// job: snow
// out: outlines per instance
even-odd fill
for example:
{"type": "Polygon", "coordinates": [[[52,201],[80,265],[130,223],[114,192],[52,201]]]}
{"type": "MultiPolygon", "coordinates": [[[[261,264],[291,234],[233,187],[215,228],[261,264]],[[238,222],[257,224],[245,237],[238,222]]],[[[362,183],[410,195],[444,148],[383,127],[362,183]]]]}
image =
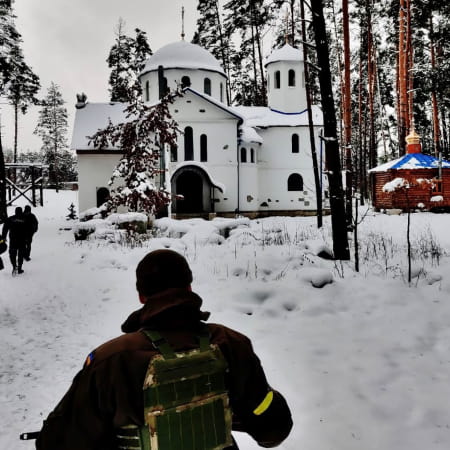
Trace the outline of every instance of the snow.
{"type": "Polygon", "coordinates": [[[300,50],[295,48],[288,44],[286,44],[278,50],[274,50],[267,58],[265,62],[265,66],[271,63],[282,61],[303,61],[303,52],[300,50]]]}
{"type": "Polygon", "coordinates": [[[210,70],[225,75],[220,63],[211,53],[199,46],[185,41],[178,41],[164,46],[157,51],[148,59],[144,68],[141,73],[141,75],[150,71],[157,71],[159,66],[163,66],[164,69],[178,68],[210,70]]]}
{"type": "Polygon", "coordinates": [[[240,138],[242,142],[251,144],[252,143],[256,143],[263,144],[264,140],[263,139],[257,132],[254,128],[246,126],[242,126],[240,127],[241,135],[240,133],[240,138]]]}
{"type": "MultiPolygon", "coordinates": [[[[45,206],[33,209],[40,222],[33,244],[32,260],[24,265],[24,275],[12,278],[8,259],[2,254],[6,269],[0,272],[0,310],[2,366],[0,370],[3,428],[0,438],[0,449],[33,449],[33,443],[18,443],[20,432],[39,430],[43,420],[66,391],[89,352],[103,342],[120,334],[120,325],[130,312],[140,307],[134,287],[135,266],[147,252],[157,248],[172,248],[186,256],[194,273],[193,290],[204,298],[204,309],[212,312],[211,321],[223,323],[248,335],[261,359],[270,383],[286,396],[293,413],[294,428],[290,436],[279,448],[283,450],[381,450],[448,450],[450,441],[450,327],[450,238],[447,215],[424,212],[410,215],[414,279],[410,287],[406,280],[406,215],[390,216],[369,211],[358,229],[360,246],[360,273],[355,272],[353,262],[337,262],[320,258],[318,254],[332,247],[330,236],[330,217],[324,217],[324,229],[316,230],[316,218],[217,219],[210,222],[199,219],[176,221],[166,218],[157,220],[155,237],[140,245],[109,242],[103,239],[74,242],[72,226],[75,222],[65,220],[70,203],[77,204],[76,191],[45,192],[45,206]]],[[[241,450],[255,450],[258,446],[244,435],[236,433],[241,450]]]]}
{"type": "Polygon", "coordinates": [[[384,185],[382,189],[383,192],[393,192],[401,188],[409,188],[409,184],[407,180],[403,178],[399,177],[398,177],[385,184],[384,185]]]}

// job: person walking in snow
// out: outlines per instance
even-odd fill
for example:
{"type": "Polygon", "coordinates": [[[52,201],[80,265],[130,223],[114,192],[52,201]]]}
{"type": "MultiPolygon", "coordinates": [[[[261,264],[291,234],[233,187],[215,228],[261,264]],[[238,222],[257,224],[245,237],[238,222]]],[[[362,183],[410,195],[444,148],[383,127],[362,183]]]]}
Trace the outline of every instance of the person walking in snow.
{"type": "Polygon", "coordinates": [[[22,208],[20,207],[16,207],[14,215],[7,218],[3,226],[2,235],[2,239],[5,240],[9,232],[9,255],[13,270],[13,276],[17,273],[21,274],[24,272],[22,268],[25,252],[26,230],[26,223],[22,208]]]}
{"type": "Polygon", "coordinates": [[[26,230],[25,245],[24,258],[26,261],[30,261],[31,245],[33,238],[34,234],[38,231],[38,221],[35,215],[31,211],[31,206],[27,204],[24,208],[24,215],[26,223],[26,230]]]}
{"type": "Polygon", "coordinates": [[[292,426],[290,410],[284,397],[269,385],[259,359],[254,352],[251,341],[243,334],[219,324],[206,323],[210,313],[201,311],[202,299],[191,290],[192,274],[186,259],[172,250],[163,249],[150,252],[139,263],[136,270],[136,287],[142,307],[131,314],[121,327],[124,334],[103,344],[89,354],[81,371],[76,375],[69,390],[45,421],[36,442],[36,450],[110,450],[122,448],[169,450],[176,448],[191,448],[195,450],[226,449],[239,449],[231,436],[231,429],[248,433],[262,447],[278,446],[290,433],[292,426]]]}

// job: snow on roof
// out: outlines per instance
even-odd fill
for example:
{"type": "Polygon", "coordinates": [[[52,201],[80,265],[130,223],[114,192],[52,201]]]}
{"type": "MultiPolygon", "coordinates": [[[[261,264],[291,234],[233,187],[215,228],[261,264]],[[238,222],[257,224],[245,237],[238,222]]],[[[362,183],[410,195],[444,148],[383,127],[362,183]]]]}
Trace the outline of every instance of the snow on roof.
{"type": "Polygon", "coordinates": [[[175,168],[176,169],[172,170],[172,174],[183,167],[188,166],[195,166],[201,169],[206,173],[210,180],[211,184],[217,188],[224,194],[226,193],[226,188],[225,184],[219,181],[218,181],[212,177],[207,167],[203,164],[196,161],[190,160],[191,161],[186,161],[178,163],[175,168]]]}
{"type": "Polygon", "coordinates": [[[76,110],[73,132],[71,145],[71,149],[79,150],[90,149],[94,149],[93,144],[89,144],[89,140],[88,137],[93,135],[100,129],[105,128],[108,124],[109,117],[114,125],[126,120],[126,116],[123,110],[127,107],[127,103],[113,102],[110,103],[88,103],[82,108],[76,110]]]}
{"type": "MultiPolygon", "coordinates": [[[[257,107],[237,106],[232,108],[241,116],[244,117],[245,121],[244,125],[251,127],[262,127],[287,126],[308,126],[308,115],[306,110],[298,113],[286,114],[273,110],[267,107],[257,107]]],[[[313,104],[312,108],[313,120],[315,126],[323,126],[323,117],[321,109],[317,106],[313,104]]]]}
{"type": "MultiPolygon", "coordinates": [[[[369,172],[382,172],[393,169],[422,169],[427,168],[431,169],[439,167],[439,159],[430,155],[426,155],[422,153],[410,153],[412,154],[407,154],[401,157],[383,164],[374,168],[370,169],[369,172]]],[[[442,159],[442,168],[450,168],[450,162],[442,159]]]]}
{"type": "Polygon", "coordinates": [[[288,44],[285,44],[282,48],[275,50],[266,58],[265,65],[266,66],[271,63],[282,61],[303,61],[303,52],[300,50],[295,48],[288,44]]]}
{"type": "Polygon", "coordinates": [[[240,138],[242,142],[249,143],[257,143],[262,144],[264,141],[262,137],[258,134],[254,128],[245,125],[240,127],[241,133],[240,138]]]}
{"type": "Polygon", "coordinates": [[[147,72],[158,70],[158,66],[162,66],[166,69],[171,68],[179,68],[200,69],[213,71],[225,74],[218,60],[209,52],[200,46],[184,41],[179,41],[164,46],[157,51],[148,59],[144,68],[141,73],[141,75],[147,72]]]}

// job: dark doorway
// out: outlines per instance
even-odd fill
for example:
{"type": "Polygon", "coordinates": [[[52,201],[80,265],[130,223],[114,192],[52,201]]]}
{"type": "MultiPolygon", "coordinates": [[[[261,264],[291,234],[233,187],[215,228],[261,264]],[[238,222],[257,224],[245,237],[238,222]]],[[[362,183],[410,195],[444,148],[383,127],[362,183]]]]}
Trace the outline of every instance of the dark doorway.
{"type": "Polygon", "coordinates": [[[99,207],[105,203],[109,198],[110,197],[110,193],[108,189],[106,187],[102,187],[97,189],[97,207],[99,207]]]}
{"type": "Polygon", "coordinates": [[[183,200],[177,200],[176,211],[178,213],[196,213],[203,212],[203,181],[201,175],[193,171],[185,171],[179,175],[176,180],[176,194],[185,196],[183,200]]]}

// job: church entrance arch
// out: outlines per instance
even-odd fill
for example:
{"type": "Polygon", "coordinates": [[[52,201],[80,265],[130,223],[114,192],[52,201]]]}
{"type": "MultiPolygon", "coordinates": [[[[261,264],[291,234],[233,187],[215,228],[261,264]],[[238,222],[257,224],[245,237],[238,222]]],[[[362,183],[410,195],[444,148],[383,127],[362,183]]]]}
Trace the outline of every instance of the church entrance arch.
{"type": "Polygon", "coordinates": [[[173,204],[173,212],[180,214],[192,214],[212,212],[212,207],[211,194],[213,187],[208,176],[204,170],[198,167],[188,165],[180,168],[173,174],[171,182],[172,188],[172,193],[184,197],[178,199],[175,197],[173,204]]]}

